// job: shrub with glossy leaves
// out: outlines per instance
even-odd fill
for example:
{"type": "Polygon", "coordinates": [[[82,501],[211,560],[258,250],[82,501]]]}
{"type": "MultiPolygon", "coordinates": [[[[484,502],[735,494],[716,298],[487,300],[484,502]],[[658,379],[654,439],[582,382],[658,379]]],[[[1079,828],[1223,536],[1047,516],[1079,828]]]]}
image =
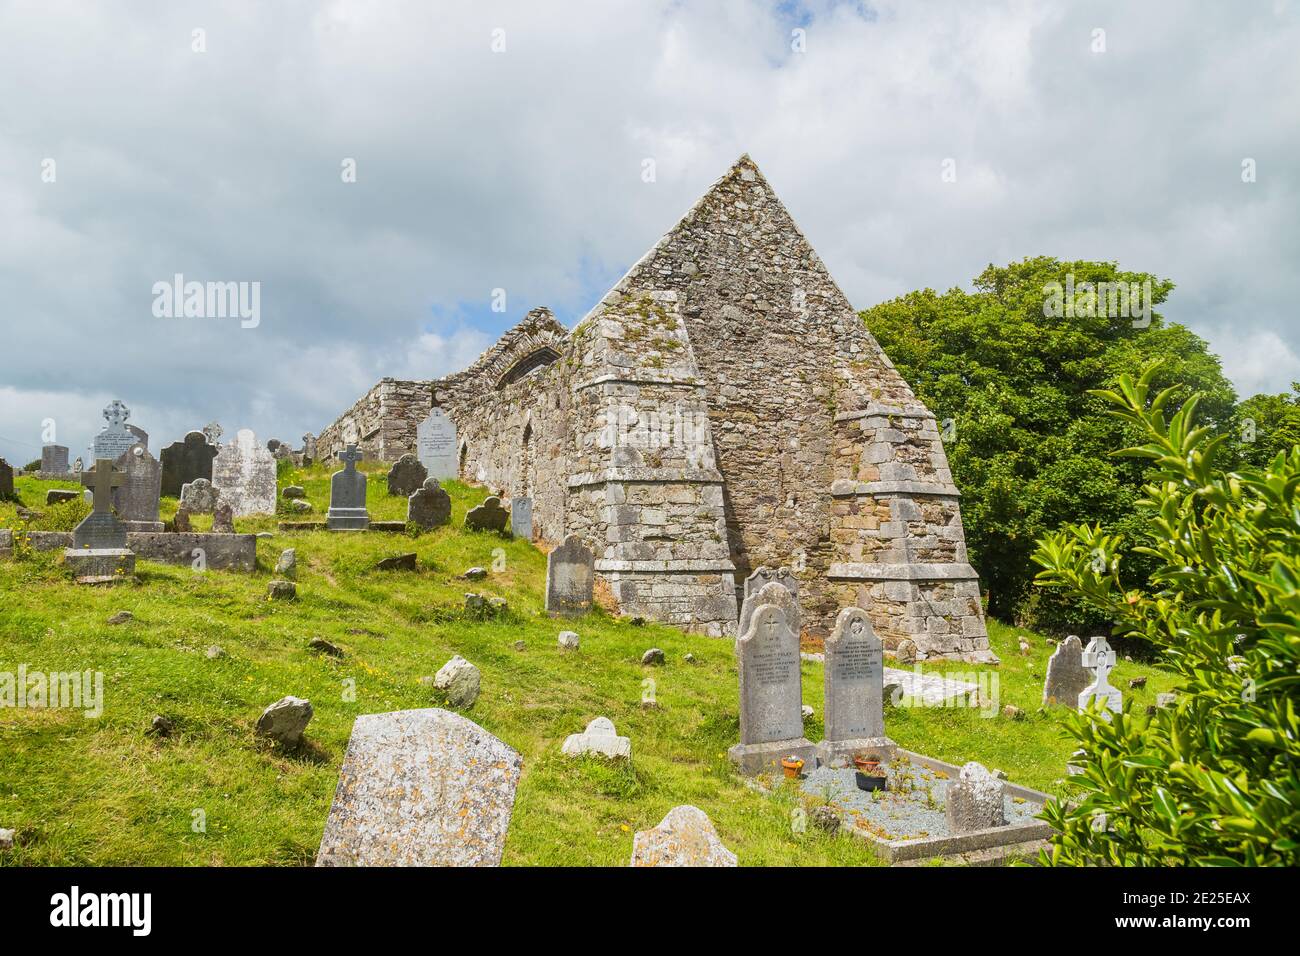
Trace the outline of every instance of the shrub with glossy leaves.
{"type": "Polygon", "coordinates": [[[1065,723],[1083,751],[1072,761],[1083,773],[1071,778],[1083,791],[1073,805],[1051,802],[1043,814],[1057,831],[1042,861],[1073,865],[1300,865],[1300,720],[1296,706],[1300,683],[1300,446],[1281,452],[1262,470],[1223,472],[1228,437],[1194,425],[1197,402],[1192,399],[1166,420],[1172,388],[1148,400],[1156,368],[1153,364],[1136,380],[1122,375],[1118,392],[1096,392],[1142,432],[1144,443],[1115,454],[1149,460],[1157,473],[1137,505],[1146,525],[1134,547],[1095,526],[1075,525],[1041,539],[1033,560],[1043,567],[1036,581],[1083,600],[1113,617],[1117,633],[1147,638],[1181,677],[1176,704],[1148,716],[1129,709],[1107,721],[1098,710],[1068,716],[1065,723]],[[1157,562],[1148,591],[1124,585],[1125,561],[1137,553],[1157,562]]]}

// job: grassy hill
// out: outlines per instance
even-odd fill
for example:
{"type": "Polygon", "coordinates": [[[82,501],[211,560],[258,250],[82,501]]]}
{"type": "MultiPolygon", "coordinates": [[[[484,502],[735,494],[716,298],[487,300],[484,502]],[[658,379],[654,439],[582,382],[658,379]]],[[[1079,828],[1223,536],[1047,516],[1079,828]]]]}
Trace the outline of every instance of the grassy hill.
{"type": "MultiPolygon", "coordinates": [[[[691,802],[707,812],[742,865],[858,865],[876,862],[856,837],[791,832],[792,789],[762,796],[732,772],[724,753],[738,738],[737,679],[731,643],[614,617],[600,610],[568,624],[543,615],[544,554],[529,543],[461,530],[464,515],[486,492],[452,482],[453,526],[422,535],[283,533],[259,541],[256,574],[210,572],[139,562],[139,583],[107,589],[72,585],[53,556],[28,553],[0,564],[0,672],[102,670],[105,713],[94,720],[70,710],[0,709],[0,826],[18,829],[18,846],[0,856],[0,865],[306,865],[314,859],[352,723],[359,714],[444,705],[440,691],[420,682],[458,652],[482,670],[483,694],[466,715],[520,751],[525,766],[503,862],[508,865],[626,865],[634,831],[654,826],[673,805],[691,802]],[[264,707],[287,693],[311,699],[315,710],[304,749],[286,754],[254,738],[253,726],[264,707]],[[634,746],[630,766],[563,758],[559,744],[597,715],[607,715],[634,746]],[[272,603],[265,597],[274,564],[285,547],[297,548],[297,601],[272,603]],[[473,590],[508,600],[505,618],[483,622],[462,614],[463,594],[473,590]],[[377,560],[406,550],[419,553],[417,572],[378,572],[377,560]],[[560,652],[555,636],[567,627],[582,635],[578,653],[560,652]],[[162,739],[147,734],[154,714],[174,720],[175,735],[162,739]],[[346,649],[340,660],[307,649],[316,636],[346,649]],[[654,679],[660,710],[641,710],[643,680],[654,679]],[[642,667],[641,652],[654,645],[666,651],[665,667],[642,667]],[[493,567],[502,567],[480,583],[457,579],[470,566],[493,567]],[[135,616],[124,625],[105,622],[122,609],[135,616]],[[204,651],[213,644],[227,653],[211,660],[204,651]],[[198,810],[207,832],[194,832],[198,810]]],[[[899,707],[886,711],[887,732],[906,748],[958,763],[973,759],[1006,770],[1015,782],[1051,791],[1059,789],[1070,745],[1038,703],[1050,645],[1040,637],[990,622],[991,642],[1005,663],[995,669],[949,664],[927,670],[996,672],[1002,701],[1023,709],[1024,718],[982,717],[977,710],[899,707]],[[1029,656],[1016,652],[1018,633],[1031,639],[1029,656]]],[[[72,527],[84,505],[43,506],[46,488],[73,486],[19,478],[22,503],[46,514],[30,527],[72,527]]],[[[374,519],[403,519],[406,500],[387,497],[381,466],[371,464],[368,497],[374,519]]],[[[1146,674],[1146,689],[1126,692],[1141,706],[1172,685],[1172,675],[1147,666],[1122,662],[1115,680],[1146,674]]],[[[281,484],[302,484],[320,517],[328,505],[328,473],[321,467],[281,475],[281,484]]],[[[821,737],[822,673],[820,664],[804,663],[804,700],[817,710],[806,736],[821,737]]],[[[237,520],[238,531],[276,531],[276,518],[237,520]]],[[[0,527],[22,528],[14,504],[0,504],[0,527]]],[[[175,500],[164,499],[164,518],[175,512],[175,500]]]]}

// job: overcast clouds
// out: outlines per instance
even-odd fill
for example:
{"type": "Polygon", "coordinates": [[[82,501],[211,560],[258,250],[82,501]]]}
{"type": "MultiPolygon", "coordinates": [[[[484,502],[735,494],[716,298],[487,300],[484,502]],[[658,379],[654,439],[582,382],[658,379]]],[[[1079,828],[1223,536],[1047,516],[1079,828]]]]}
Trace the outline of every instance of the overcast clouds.
{"type": "Polygon", "coordinates": [[[1241,393],[1285,390],[1299,375],[1300,12],[1294,2],[1208,3],[756,3],[732,2],[310,3],[0,3],[0,454],[18,465],[39,456],[42,419],[53,418],[74,457],[86,449],[109,399],[124,399],[157,448],[210,420],[293,441],[326,425],[381,376],[429,378],[462,368],[528,309],[546,303],[571,326],[742,151],[753,156],[858,308],[916,288],[964,286],[986,265],[1037,254],[1113,260],[1178,284],[1163,312],[1208,337],[1241,393]],[[190,279],[261,282],[261,325],[241,330],[238,320],[155,318],[152,285],[178,272],[190,279]],[[505,315],[489,310],[493,288],[508,293],[505,315]],[[344,158],[357,160],[357,183],[340,181],[344,158]],[[1256,160],[1258,182],[1240,181],[1245,157],[1256,160]],[[956,160],[957,182],[941,182],[941,163],[956,160]],[[793,28],[806,30],[806,53],[791,50],[793,28]],[[655,159],[657,182],[641,181],[643,159],[655,159]],[[506,52],[492,52],[493,29],[504,29],[506,52]],[[1104,29],[1106,52],[1092,53],[1094,29],[1104,29]],[[203,29],[207,52],[192,51],[194,29],[203,29]],[[44,160],[55,160],[56,181],[42,181],[44,160]]]}

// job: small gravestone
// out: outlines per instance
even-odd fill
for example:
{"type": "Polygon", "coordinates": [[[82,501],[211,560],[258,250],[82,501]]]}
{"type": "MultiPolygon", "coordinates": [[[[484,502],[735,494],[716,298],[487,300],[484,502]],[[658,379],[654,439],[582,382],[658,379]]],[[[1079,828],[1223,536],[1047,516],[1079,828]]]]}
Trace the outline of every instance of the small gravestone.
{"type": "Polygon", "coordinates": [[[737,856],[723,845],[712,822],[702,810],[690,805],[681,805],[670,810],[657,827],[647,831],[638,831],[635,835],[630,867],[737,867],[737,856]]]}
{"type": "Polygon", "coordinates": [[[454,422],[439,409],[434,407],[426,419],[417,425],[417,457],[427,470],[427,476],[438,479],[456,479],[459,473],[457,453],[457,431],[454,422]]]}
{"type": "Polygon", "coordinates": [[[883,643],[875,635],[867,613],[859,607],[847,607],[840,612],[830,636],[825,643],[824,665],[825,733],[817,748],[819,760],[828,765],[834,758],[855,756],[864,753],[877,759],[889,760],[895,755],[895,744],[885,735],[883,718],[884,696],[883,643]]]}
{"type": "Polygon", "coordinates": [[[162,471],[161,494],[171,497],[179,497],[184,486],[199,479],[211,482],[213,474],[213,463],[218,453],[218,448],[208,442],[206,434],[191,430],[182,441],[175,442],[162,449],[160,456],[162,471]]]}
{"type": "Polygon", "coordinates": [[[781,608],[773,604],[761,604],[754,610],[748,630],[737,639],[735,650],[739,670],[740,742],[729,750],[729,757],[742,772],[750,775],[777,770],[782,759],[789,756],[802,760],[809,770],[816,767],[816,749],[803,735],[799,637],[790,627],[781,608]]]}
{"type": "Polygon", "coordinates": [[[233,520],[234,515],[232,506],[226,502],[220,502],[213,510],[213,517],[211,529],[212,533],[223,534],[234,534],[234,528],[233,520]]]}
{"type": "Polygon", "coordinates": [[[561,545],[549,553],[547,559],[546,590],[545,608],[548,613],[566,616],[577,616],[591,610],[593,600],[594,578],[594,554],[577,535],[569,535],[561,545]]]}
{"type": "Polygon", "coordinates": [[[302,460],[304,466],[311,466],[317,459],[317,439],[312,433],[308,432],[302,436],[303,443],[302,460]]]}
{"type": "Polygon", "coordinates": [[[107,424],[103,430],[94,437],[92,445],[93,455],[96,461],[103,459],[116,461],[139,443],[139,437],[125,424],[130,416],[130,411],[125,404],[118,400],[114,400],[103,410],[103,416],[107,424]]]}
{"type": "Polygon", "coordinates": [[[448,493],[442,489],[435,478],[426,478],[422,486],[408,500],[408,509],[407,522],[427,530],[450,523],[451,514],[451,499],[448,493]]]}
{"type": "Polygon", "coordinates": [[[344,462],[344,469],[333,474],[331,481],[331,495],[326,527],[333,531],[367,530],[371,521],[366,506],[366,474],[357,471],[356,464],[363,458],[355,444],[350,444],[345,451],[338,453],[338,457],[344,462]]]}
{"type": "Polygon", "coordinates": [[[754,610],[762,604],[775,604],[781,608],[790,627],[797,635],[801,634],[801,613],[797,598],[797,593],[778,580],[761,585],[755,593],[751,594],[742,607],[738,634],[743,633],[747,630],[754,610]]]}
{"type": "Polygon", "coordinates": [[[631,747],[629,738],[617,735],[614,724],[607,718],[602,716],[591,720],[582,733],[569,735],[562,745],[562,753],[567,756],[596,755],[612,759],[631,758],[631,747]]]}
{"type": "Polygon", "coordinates": [[[1092,637],[1081,658],[1082,666],[1091,670],[1095,678],[1078,696],[1077,705],[1080,710],[1087,708],[1093,699],[1102,699],[1109,711],[1116,713],[1122,712],[1122,694],[1120,690],[1110,685],[1108,678],[1116,663],[1116,654],[1104,636],[1092,637]]]}
{"type": "Polygon", "coordinates": [[[1043,687],[1042,702],[1044,706],[1057,705],[1076,706],[1079,697],[1089,682],[1090,676],[1084,668],[1082,660],[1083,649],[1079,638],[1071,634],[1059,644],[1049,659],[1043,687]]]}
{"type": "Polygon", "coordinates": [[[460,715],[441,709],[424,709],[358,716],[350,737],[316,861],[316,866],[495,866],[500,863],[523,763],[518,753],[478,725],[460,715]]]}
{"type": "Polygon", "coordinates": [[[406,454],[401,456],[391,468],[387,477],[387,484],[388,494],[394,496],[408,497],[419,490],[428,476],[426,468],[414,455],[406,454]]]}
{"type": "Polygon", "coordinates": [[[172,524],[172,530],[177,533],[189,533],[192,531],[191,516],[190,510],[183,505],[177,508],[172,524]]]}
{"type": "Polygon", "coordinates": [[[40,475],[56,475],[61,476],[69,473],[69,451],[67,447],[55,444],[47,444],[42,447],[42,454],[40,470],[40,475]]]}
{"type": "Polygon", "coordinates": [[[208,479],[198,478],[182,487],[180,494],[180,504],[192,514],[206,514],[213,513],[220,502],[220,496],[218,491],[208,479]]]}
{"type": "Polygon", "coordinates": [[[525,540],[531,540],[533,536],[533,502],[531,497],[516,496],[512,498],[510,511],[511,521],[511,531],[513,536],[525,540]]]}
{"type": "Polygon", "coordinates": [[[242,429],[237,433],[235,441],[222,445],[213,463],[212,485],[218,489],[222,500],[230,504],[236,517],[258,514],[274,514],[276,509],[277,487],[275,459],[269,451],[258,444],[254,432],[248,429],[242,429]]]}
{"type": "Polygon", "coordinates": [[[13,468],[2,458],[0,458],[0,500],[12,499],[15,494],[14,485],[13,468]]]}
{"type": "Polygon", "coordinates": [[[116,493],[116,507],[119,518],[126,523],[128,531],[143,532],[162,532],[164,527],[159,518],[161,475],[160,464],[143,445],[137,445],[121,459],[124,476],[123,483],[116,493]]]}
{"type": "Polygon", "coordinates": [[[1005,810],[1005,784],[982,765],[976,762],[969,762],[962,767],[957,779],[948,781],[945,796],[945,815],[950,834],[966,833],[1006,825],[1005,810]]]}
{"type": "Polygon", "coordinates": [[[471,531],[492,531],[500,533],[505,530],[509,517],[509,513],[501,505],[499,497],[489,496],[482,504],[472,509],[467,513],[465,521],[465,529],[471,531]]]}
{"type": "Polygon", "coordinates": [[[122,484],[123,476],[114,472],[113,460],[101,459],[96,462],[95,471],[81,473],[81,482],[91,487],[93,492],[93,511],[73,530],[72,547],[65,550],[64,563],[80,583],[98,583],[124,579],[134,575],[135,555],[126,548],[127,528],[111,511],[112,490],[122,484]]]}

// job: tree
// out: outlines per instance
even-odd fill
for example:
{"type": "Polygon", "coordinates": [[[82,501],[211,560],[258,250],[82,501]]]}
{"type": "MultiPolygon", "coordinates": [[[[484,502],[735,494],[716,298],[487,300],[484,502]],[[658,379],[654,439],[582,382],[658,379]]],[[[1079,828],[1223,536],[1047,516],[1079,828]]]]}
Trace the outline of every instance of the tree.
{"type": "Polygon", "coordinates": [[[1044,568],[1037,581],[1087,602],[1117,622],[1116,633],[1138,636],[1154,644],[1181,678],[1176,704],[1144,717],[1129,708],[1110,719],[1096,708],[1066,717],[1066,727],[1083,749],[1072,762],[1083,772],[1072,778],[1086,795],[1072,805],[1050,802],[1043,814],[1056,830],[1043,862],[1077,865],[1300,865],[1300,616],[1300,446],[1281,452],[1264,469],[1224,472],[1219,462],[1232,454],[1231,435],[1194,425],[1198,404],[1194,396],[1166,421],[1178,388],[1166,388],[1147,404],[1159,367],[1152,364],[1137,381],[1122,374],[1118,390],[1094,394],[1114,407],[1117,418],[1139,433],[1138,444],[1116,454],[1152,464],[1153,475],[1136,507],[1140,519],[1134,548],[1096,524],[1072,526],[1041,540],[1033,559],[1044,568]],[[1129,558],[1138,553],[1155,562],[1151,595],[1127,582],[1129,558]]]}
{"type": "Polygon", "coordinates": [[[1258,394],[1240,403],[1237,409],[1234,428],[1238,464],[1262,468],[1280,452],[1300,444],[1300,383],[1292,383],[1292,393],[1274,395],[1258,394]]]}
{"type": "Polygon", "coordinates": [[[972,563],[980,573],[992,615],[1053,630],[1079,630],[1104,623],[1095,612],[1059,597],[1034,593],[1031,556],[1036,538],[1068,522],[1092,518],[1114,533],[1134,530],[1134,509],[1146,468],[1141,462],[1110,459],[1105,452],[1133,438],[1129,425],[1102,417],[1102,404],[1090,391],[1113,384],[1118,374],[1136,372],[1151,358],[1164,358],[1159,385],[1182,383],[1174,401],[1202,391],[1202,409],[1211,424],[1224,425],[1232,420],[1235,394],[1205,342],[1183,326],[1165,323],[1154,308],[1165,300],[1174,284],[1147,274],[1119,270],[1115,262],[1066,262],[1040,256],[1002,267],[989,266],[974,282],[975,292],[920,290],[867,310],[861,316],[899,370],[940,420],[952,419],[955,433],[945,444],[956,483],[962,493],[963,520],[972,563]],[[1113,314],[1102,283],[1122,283],[1149,291],[1150,315],[1113,314]]]}

